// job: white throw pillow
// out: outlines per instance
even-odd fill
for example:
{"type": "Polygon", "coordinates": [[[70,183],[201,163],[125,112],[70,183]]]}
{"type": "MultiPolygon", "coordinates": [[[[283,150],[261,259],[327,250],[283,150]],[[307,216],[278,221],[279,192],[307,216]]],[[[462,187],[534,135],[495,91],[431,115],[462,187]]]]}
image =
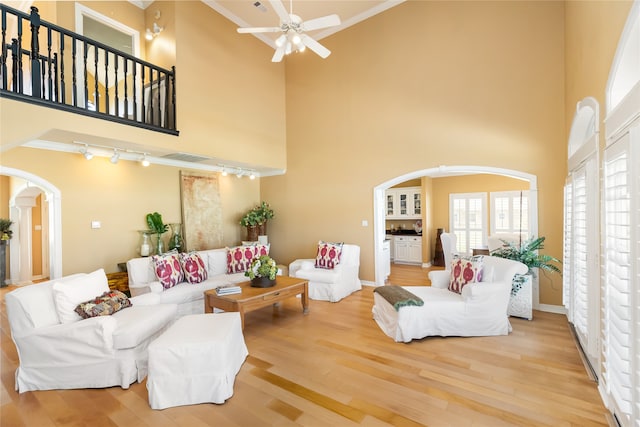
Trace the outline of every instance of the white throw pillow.
{"type": "Polygon", "coordinates": [[[55,282],[52,286],[54,299],[59,319],[61,323],[71,323],[82,319],[74,310],[80,304],[100,295],[109,290],[107,278],[103,269],[100,269],[83,276],[62,282],[55,282]]]}

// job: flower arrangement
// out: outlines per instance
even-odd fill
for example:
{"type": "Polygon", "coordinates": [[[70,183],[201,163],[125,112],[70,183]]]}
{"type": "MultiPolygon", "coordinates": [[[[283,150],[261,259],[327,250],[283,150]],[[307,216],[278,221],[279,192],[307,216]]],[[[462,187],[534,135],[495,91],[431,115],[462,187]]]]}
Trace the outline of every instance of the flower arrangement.
{"type": "Polygon", "coordinates": [[[245,276],[252,280],[257,277],[267,277],[271,280],[275,280],[278,270],[275,260],[270,257],[266,255],[261,256],[257,257],[252,260],[250,268],[245,272],[245,276]]]}
{"type": "Polygon", "coordinates": [[[258,226],[263,224],[274,217],[274,213],[273,209],[271,209],[269,204],[263,201],[262,201],[260,205],[256,206],[249,211],[242,217],[240,221],[240,225],[247,227],[254,226],[258,226]]]}

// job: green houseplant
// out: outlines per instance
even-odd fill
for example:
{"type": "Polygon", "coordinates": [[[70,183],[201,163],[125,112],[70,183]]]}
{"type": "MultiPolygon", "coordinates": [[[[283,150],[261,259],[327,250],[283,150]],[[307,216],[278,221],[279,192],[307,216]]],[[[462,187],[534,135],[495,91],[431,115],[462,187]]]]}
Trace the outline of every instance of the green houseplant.
{"type": "Polygon", "coordinates": [[[146,219],[147,225],[149,229],[152,233],[156,235],[157,239],[155,243],[156,245],[156,253],[159,255],[164,252],[164,243],[162,240],[161,235],[169,230],[169,226],[163,223],[162,216],[158,212],[154,212],[146,215],[146,219]]]}
{"type": "MultiPolygon", "coordinates": [[[[545,236],[536,238],[532,237],[526,241],[518,243],[502,240],[505,245],[491,252],[491,256],[494,256],[518,261],[526,265],[529,269],[528,273],[535,277],[535,268],[541,269],[544,272],[548,272],[562,274],[561,270],[553,263],[561,263],[560,260],[552,256],[538,253],[538,251],[544,248],[545,236]]],[[[522,277],[515,277],[512,286],[512,295],[516,295],[522,286],[524,281],[522,277]]]]}
{"type": "Polygon", "coordinates": [[[0,287],[4,287],[6,278],[6,247],[8,242],[12,237],[12,232],[11,227],[13,223],[12,221],[8,219],[0,218],[0,287]]]}
{"type": "Polygon", "coordinates": [[[241,226],[247,227],[247,240],[252,241],[257,240],[257,235],[266,235],[266,222],[274,217],[274,212],[268,203],[262,201],[261,204],[256,206],[250,210],[241,218],[240,223],[241,226]]]}

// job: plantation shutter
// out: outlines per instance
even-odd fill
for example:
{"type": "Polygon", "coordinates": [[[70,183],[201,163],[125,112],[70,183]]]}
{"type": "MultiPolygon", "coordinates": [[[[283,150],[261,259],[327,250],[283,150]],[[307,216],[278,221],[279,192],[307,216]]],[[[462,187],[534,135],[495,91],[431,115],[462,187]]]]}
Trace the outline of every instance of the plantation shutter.
{"type": "MultiPolygon", "coordinates": [[[[606,384],[610,400],[610,406],[622,426],[639,426],[640,409],[637,404],[640,393],[639,360],[640,346],[638,339],[640,329],[639,320],[638,296],[633,294],[640,290],[638,271],[639,234],[637,228],[640,223],[640,216],[638,210],[638,170],[640,159],[637,155],[632,157],[631,135],[627,133],[605,150],[603,170],[604,174],[604,187],[603,191],[604,205],[604,345],[604,365],[606,384]]],[[[636,139],[640,132],[636,127],[635,131],[636,139]]]]}
{"type": "Polygon", "coordinates": [[[573,185],[570,177],[564,188],[564,219],[563,266],[563,304],[567,311],[568,321],[573,322],[572,282],[572,266],[573,260],[571,248],[572,248],[572,213],[573,185]]]}

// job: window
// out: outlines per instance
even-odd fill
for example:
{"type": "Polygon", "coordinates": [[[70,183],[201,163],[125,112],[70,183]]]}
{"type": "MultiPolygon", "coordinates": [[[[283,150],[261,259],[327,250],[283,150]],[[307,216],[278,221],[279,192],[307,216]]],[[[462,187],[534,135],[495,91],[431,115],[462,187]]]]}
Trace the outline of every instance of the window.
{"type": "Polygon", "coordinates": [[[522,233],[524,237],[529,235],[529,223],[528,214],[529,210],[528,201],[528,191],[510,191],[506,192],[494,192],[490,193],[491,205],[491,235],[503,233],[522,233]]]}
{"type": "Polygon", "coordinates": [[[473,248],[480,248],[486,246],[487,236],[487,198],[486,193],[452,193],[450,196],[450,231],[455,234],[457,239],[457,251],[461,254],[471,255],[473,248]]]}

